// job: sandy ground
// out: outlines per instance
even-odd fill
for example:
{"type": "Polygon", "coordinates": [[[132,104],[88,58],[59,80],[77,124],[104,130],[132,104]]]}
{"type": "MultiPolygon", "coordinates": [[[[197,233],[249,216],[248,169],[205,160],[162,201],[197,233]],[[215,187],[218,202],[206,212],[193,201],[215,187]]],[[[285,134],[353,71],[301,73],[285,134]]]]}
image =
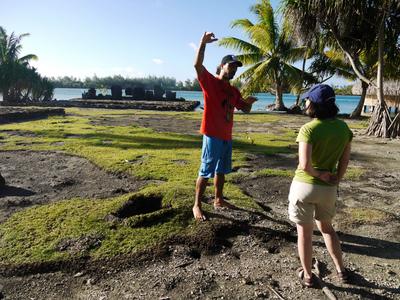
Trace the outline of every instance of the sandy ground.
{"type": "MultiPolygon", "coordinates": [[[[8,299],[268,299],[279,299],[276,293],[285,299],[326,299],[321,289],[302,288],[294,273],[299,263],[296,251],[296,235],[293,225],[287,222],[287,196],[291,179],[274,177],[260,178],[249,176],[237,182],[244,192],[250,195],[264,210],[263,214],[247,210],[219,210],[210,215],[213,222],[204,222],[204,232],[215,232],[212,242],[204,240],[209,247],[188,243],[171,243],[139,260],[117,259],[106,263],[98,262],[81,268],[20,276],[0,277],[3,295],[8,299]]],[[[321,262],[321,274],[330,290],[340,299],[400,299],[400,140],[383,140],[363,136],[356,130],[350,165],[362,167],[365,171],[360,181],[346,181],[341,184],[337,216],[334,221],[342,242],[346,265],[355,272],[351,284],[341,284],[336,280],[331,261],[319,234],[315,231],[314,240],[315,257],[321,262]],[[383,212],[383,218],[350,223],[348,212],[354,208],[374,209],[383,212]]],[[[101,198],[136,190],[144,184],[126,176],[106,173],[83,159],[59,153],[58,152],[0,152],[0,171],[7,180],[8,186],[0,195],[0,221],[4,220],[15,211],[34,205],[76,197],[94,197],[101,198]]],[[[195,120],[175,120],[171,117],[160,115],[133,117],[123,116],[98,119],[92,122],[113,125],[134,125],[151,127],[158,131],[188,132],[196,134],[199,122],[195,120]]],[[[296,155],[277,155],[273,156],[249,155],[247,166],[235,171],[244,173],[267,167],[294,169],[296,165],[296,155]]],[[[273,129],[269,126],[244,122],[236,125],[236,131],[272,130],[279,132],[280,127],[297,128],[308,120],[302,117],[284,118],[273,129]]],[[[207,194],[211,195],[213,189],[207,188],[207,194]]]]}

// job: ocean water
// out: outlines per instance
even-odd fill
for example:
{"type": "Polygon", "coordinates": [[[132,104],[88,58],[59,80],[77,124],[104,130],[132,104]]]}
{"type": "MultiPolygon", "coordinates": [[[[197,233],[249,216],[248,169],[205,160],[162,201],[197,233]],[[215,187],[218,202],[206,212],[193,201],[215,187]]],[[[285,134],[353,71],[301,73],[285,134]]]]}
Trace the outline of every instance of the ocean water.
{"type": "MultiPolygon", "coordinates": [[[[341,113],[351,113],[356,107],[359,101],[360,96],[346,96],[338,95],[336,97],[336,101],[341,113]]],[[[71,88],[56,88],[54,92],[54,98],[58,100],[68,100],[74,98],[80,98],[83,92],[87,91],[87,89],[71,88]]],[[[266,93],[258,93],[254,95],[258,98],[258,101],[254,103],[253,107],[253,111],[266,111],[266,106],[270,104],[274,103],[275,98],[273,95],[266,93]]],[[[181,97],[187,100],[196,100],[201,102],[201,107],[203,104],[203,96],[202,92],[192,91],[176,91],[177,98],[181,97]]],[[[294,104],[296,97],[291,94],[284,94],[283,98],[285,106],[289,107],[294,104]]],[[[97,90],[97,93],[103,93],[111,94],[111,90],[97,90]]],[[[124,96],[124,90],[123,93],[124,96]]]]}

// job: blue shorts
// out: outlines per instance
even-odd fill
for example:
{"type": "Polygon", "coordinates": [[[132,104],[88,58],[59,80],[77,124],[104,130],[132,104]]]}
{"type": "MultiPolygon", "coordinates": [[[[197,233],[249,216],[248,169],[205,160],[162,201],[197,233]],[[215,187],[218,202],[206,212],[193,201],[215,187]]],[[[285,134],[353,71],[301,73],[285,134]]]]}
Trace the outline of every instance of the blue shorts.
{"type": "Polygon", "coordinates": [[[203,142],[202,151],[201,166],[199,172],[199,176],[206,178],[214,178],[215,173],[220,174],[227,174],[231,172],[232,168],[232,141],[227,141],[217,138],[203,135],[203,142]]]}

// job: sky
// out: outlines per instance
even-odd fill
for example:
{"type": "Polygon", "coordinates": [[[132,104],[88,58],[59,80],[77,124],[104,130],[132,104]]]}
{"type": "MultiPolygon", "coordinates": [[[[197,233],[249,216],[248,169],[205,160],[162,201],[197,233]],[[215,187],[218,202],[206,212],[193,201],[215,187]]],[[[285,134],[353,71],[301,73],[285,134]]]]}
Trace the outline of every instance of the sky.
{"type": "MultiPolygon", "coordinates": [[[[246,18],[255,21],[254,16],[249,9],[257,0],[112,0],[34,0],[1,0],[0,24],[10,35],[13,31],[17,34],[31,33],[21,41],[23,46],[21,54],[36,54],[39,59],[32,63],[43,76],[72,76],[80,78],[96,76],[100,77],[118,75],[131,78],[153,76],[173,77],[181,81],[195,78],[193,62],[200,39],[206,30],[213,32],[217,38],[232,37],[247,39],[243,32],[236,28],[231,28],[232,20],[246,18]]],[[[206,46],[204,65],[212,74],[225,54],[239,54],[232,50],[213,43],[206,46]]],[[[279,0],[270,1],[275,11],[279,5],[279,0]]],[[[333,84],[347,84],[342,80],[334,79],[333,84]]]]}

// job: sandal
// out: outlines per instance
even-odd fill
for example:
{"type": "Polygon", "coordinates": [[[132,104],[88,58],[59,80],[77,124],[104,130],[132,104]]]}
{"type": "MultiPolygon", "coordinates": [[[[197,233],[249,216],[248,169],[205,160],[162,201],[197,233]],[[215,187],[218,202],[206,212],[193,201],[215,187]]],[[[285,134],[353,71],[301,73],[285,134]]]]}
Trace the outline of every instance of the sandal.
{"type": "Polygon", "coordinates": [[[342,272],[337,272],[337,276],[338,280],[342,283],[349,283],[350,273],[350,271],[349,270],[345,268],[342,272]]]}
{"type": "Polygon", "coordinates": [[[296,271],[297,276],[302,286],[309,288],[313,288],[317,287],[317,282],[315,274],[313,272],[311,278],[305,278],[304,275],[304,271],[301,267],[296,270],[296,271]]]}

